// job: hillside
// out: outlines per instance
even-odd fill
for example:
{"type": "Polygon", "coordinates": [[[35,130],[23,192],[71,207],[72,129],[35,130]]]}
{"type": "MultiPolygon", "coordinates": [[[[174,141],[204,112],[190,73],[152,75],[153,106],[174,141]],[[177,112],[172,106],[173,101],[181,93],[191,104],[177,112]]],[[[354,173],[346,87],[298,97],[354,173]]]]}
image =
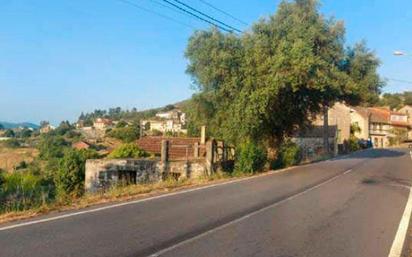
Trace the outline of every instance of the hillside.
{"type": "Polygon", "coordinates": [[[38,129],[40,126],[33,123],[28,122],[14,123],[10,122],[6,122],[0,121],[0,125],[1,125],[6,129],[12,129],[22,127],[29,128],[38,129]]]}

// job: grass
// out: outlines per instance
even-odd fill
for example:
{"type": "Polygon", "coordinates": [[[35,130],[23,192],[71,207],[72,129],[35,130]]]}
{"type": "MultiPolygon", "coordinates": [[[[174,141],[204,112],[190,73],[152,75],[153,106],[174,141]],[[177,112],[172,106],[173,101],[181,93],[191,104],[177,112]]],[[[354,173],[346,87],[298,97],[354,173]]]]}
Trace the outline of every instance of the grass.
{"type": "Polygon", "coordinates": [[[59,202],[45,203],[38,207],[32,209],[20,211],[11,211],[0,215],[0,223],[8,222],[33,217],[42,214],[71,210],[75,210],[104,203],[126,201],[175,191],[218,182],[236,178],[225,174],[221,174],[217,173],[209,177],[203,177],[196,179],[187,179],[175,180],[171,179],[157,183],[132,185],[126,186],[120,186],[114,187],[105,192],[86,194],[82,197],[62,200],[59,202]]]}
{"type": "Polygon", "coordinates": [[[38,152],[36,149],[32,148],[8,148],[1,145],[0,146],[0,169],[2,169],[8,171],[12,171],[20,162],[24,161],[27,163],[31,163],[38,154],[38,152]]]}

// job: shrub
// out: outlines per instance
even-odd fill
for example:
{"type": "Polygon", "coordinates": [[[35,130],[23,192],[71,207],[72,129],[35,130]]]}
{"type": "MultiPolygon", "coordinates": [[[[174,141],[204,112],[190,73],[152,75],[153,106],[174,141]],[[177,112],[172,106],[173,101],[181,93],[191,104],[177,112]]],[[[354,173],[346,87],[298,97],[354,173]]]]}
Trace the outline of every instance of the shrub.
{"type": "Polygon", "coordinates": [[[68,197],[77,197],[82,195],[84,191],[85,167],[86,159],[97,158],[97,152],[88,150],[83,150],[67,149],[64,154],[64,157],[60,160],[58,170],[55,176],[54,180],[56,187],[57,192],[57,196],[61,199],[68,197]]]}
{"type": "Polygon", "coordinates": [[[50,199],[50,190],[42,185],[41,177],[28,173],[18,172],[8,174],[3,174],[3,181],[2,185],[0,189],[0,212],[19,211],[28,209],[40,206],[50,199]]]}
{"type": "Polygon", "coordinates": [[[136,144],[132,143],[126,143],[128,144],[123,144],[110,153],[108,157],[112,159],[132,158],[137,158],[148,157],[149,155],[148,153],[140,149],[136,144]]]}
{"type": "Polygon", "coordinates": [[[21,145],[19,140],[14,138],[10,139],[6,141],[5,142],[5,146],[9,148],[19,148],[21,145]]]}
{"type": "Polygon", "coordinates": [[[350,151],[352,152],[360,150],[361,146],[360,148],[359,140],[354,136],[350,136],[349,140],[348,141],[348,146],[350,151]]]}
{"type": "Polygon", "coordinates": [[[55,158],[59,158],[63,157],[65,148],[69,146],[68,142],[65,141],[63,137],[59,136],[50,135],[46,134],[47,135],[42,135],[42,136],[38,144],[39,153],[39,157],[43,160],[49,160],[55,158]]]}
{"type": "Polygon", "coordinates": [[[134,141],[138,139],[139,137],[139,131],[138,127],[134,126],[129,126],[127,127],[122,127],[116,128],[107,133],[108,136],[114,138],[118,139],[126,143],[129,143],[134,141]]]}
{"type": "Polygon", "coordinates": [[[278,153],[277,158],[273,165],[272,164],[273,168],[283,168],[291,166],[298,164],[301,160],[301,151],[300,147],[296,144],[290,141],[287,141],[280,146],[278,153]]]}
{"type": "Polygon", "coordinates": [[[267,154],[264,148],[260,146],[255,143],[249,141],[244,143],[243,143],[237,148],[236,157],[235,169],[235,173],[255,173],[261,171],[264,167],[267,160],[267,154]]]}

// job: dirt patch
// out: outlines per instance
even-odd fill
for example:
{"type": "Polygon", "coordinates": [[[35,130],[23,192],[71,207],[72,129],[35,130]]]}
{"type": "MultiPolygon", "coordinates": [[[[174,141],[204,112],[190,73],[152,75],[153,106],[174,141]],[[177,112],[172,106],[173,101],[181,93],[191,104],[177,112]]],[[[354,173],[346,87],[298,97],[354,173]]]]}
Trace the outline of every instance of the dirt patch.
{"type": "Polygon", "coordinates": [[[8,171],[12,171],[20,162],[24,161],[29,163],[33,161],[34,159],[38,154],[38,153],[37,149],[31,148],[12,148],[0,147],[0,169],[2,169],[8,171]]]}

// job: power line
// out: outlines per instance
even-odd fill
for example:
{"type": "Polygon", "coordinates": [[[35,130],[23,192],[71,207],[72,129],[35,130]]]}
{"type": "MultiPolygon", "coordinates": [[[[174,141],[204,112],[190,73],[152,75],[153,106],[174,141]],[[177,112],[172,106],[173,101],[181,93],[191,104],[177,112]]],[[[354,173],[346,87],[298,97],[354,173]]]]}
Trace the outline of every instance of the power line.
{"type": "Polygon", "coordinates": [[[190,27],[188,28],[196,29],[195,27],[186,23],[180,21],[168,16],[157,12],[139,5],[131,1],[127,0],[116,0],[118,1],[129,5],[133,7],[144,11],[158,16],[163,18],[174,22],[183,26],[190,27]]]}
{"type": "MultiPolygon", "coordinates": [[[[185,9],[178,5],[167,0],[161,0],[176,8],[194,17],[207,23],[223,30],[227,32],[233,32],[233,30],[222,26],[215,23],[200,16],[192,12],[185,9]]],[[[235,31],[240,31],[238,30],[237,30],[235,31]]]]}
{"type": "Polygon", "coordinates": [[[236,28],[218,20],[203,12],[198,10],[183,2],[179,0],[174,0],[172,1],[176,2],[181,5],[184,6],[189,9],[211,20],[218,23],[223,26],[225,26],[231,29],[240,33],[242,32],[242,31],[236,28]]]}
{"type": "Polygon", "coordinates": [[[231,18],[236,21],[237,21],[242,24],[248,26],[248,23],[238,18],[223,10],[211,4],[204,0],[199,0],[199,1],[213,9],[231,18]]]}
{"type": "Polygon", "coordinates": [[[156,0],[148,0],[158,5],[173,11],[177,13],[186,15],[188,14],[182,11],[172,7],[172,6],[165,4],[163,4],[163,3],[156,0]]]}
{"type": "Polygon", "coordinates": [[[412,84],[412,81],[403,80],[390,78],[386,78],[386,79],[391,81],[403,83],[412,84]]]}

